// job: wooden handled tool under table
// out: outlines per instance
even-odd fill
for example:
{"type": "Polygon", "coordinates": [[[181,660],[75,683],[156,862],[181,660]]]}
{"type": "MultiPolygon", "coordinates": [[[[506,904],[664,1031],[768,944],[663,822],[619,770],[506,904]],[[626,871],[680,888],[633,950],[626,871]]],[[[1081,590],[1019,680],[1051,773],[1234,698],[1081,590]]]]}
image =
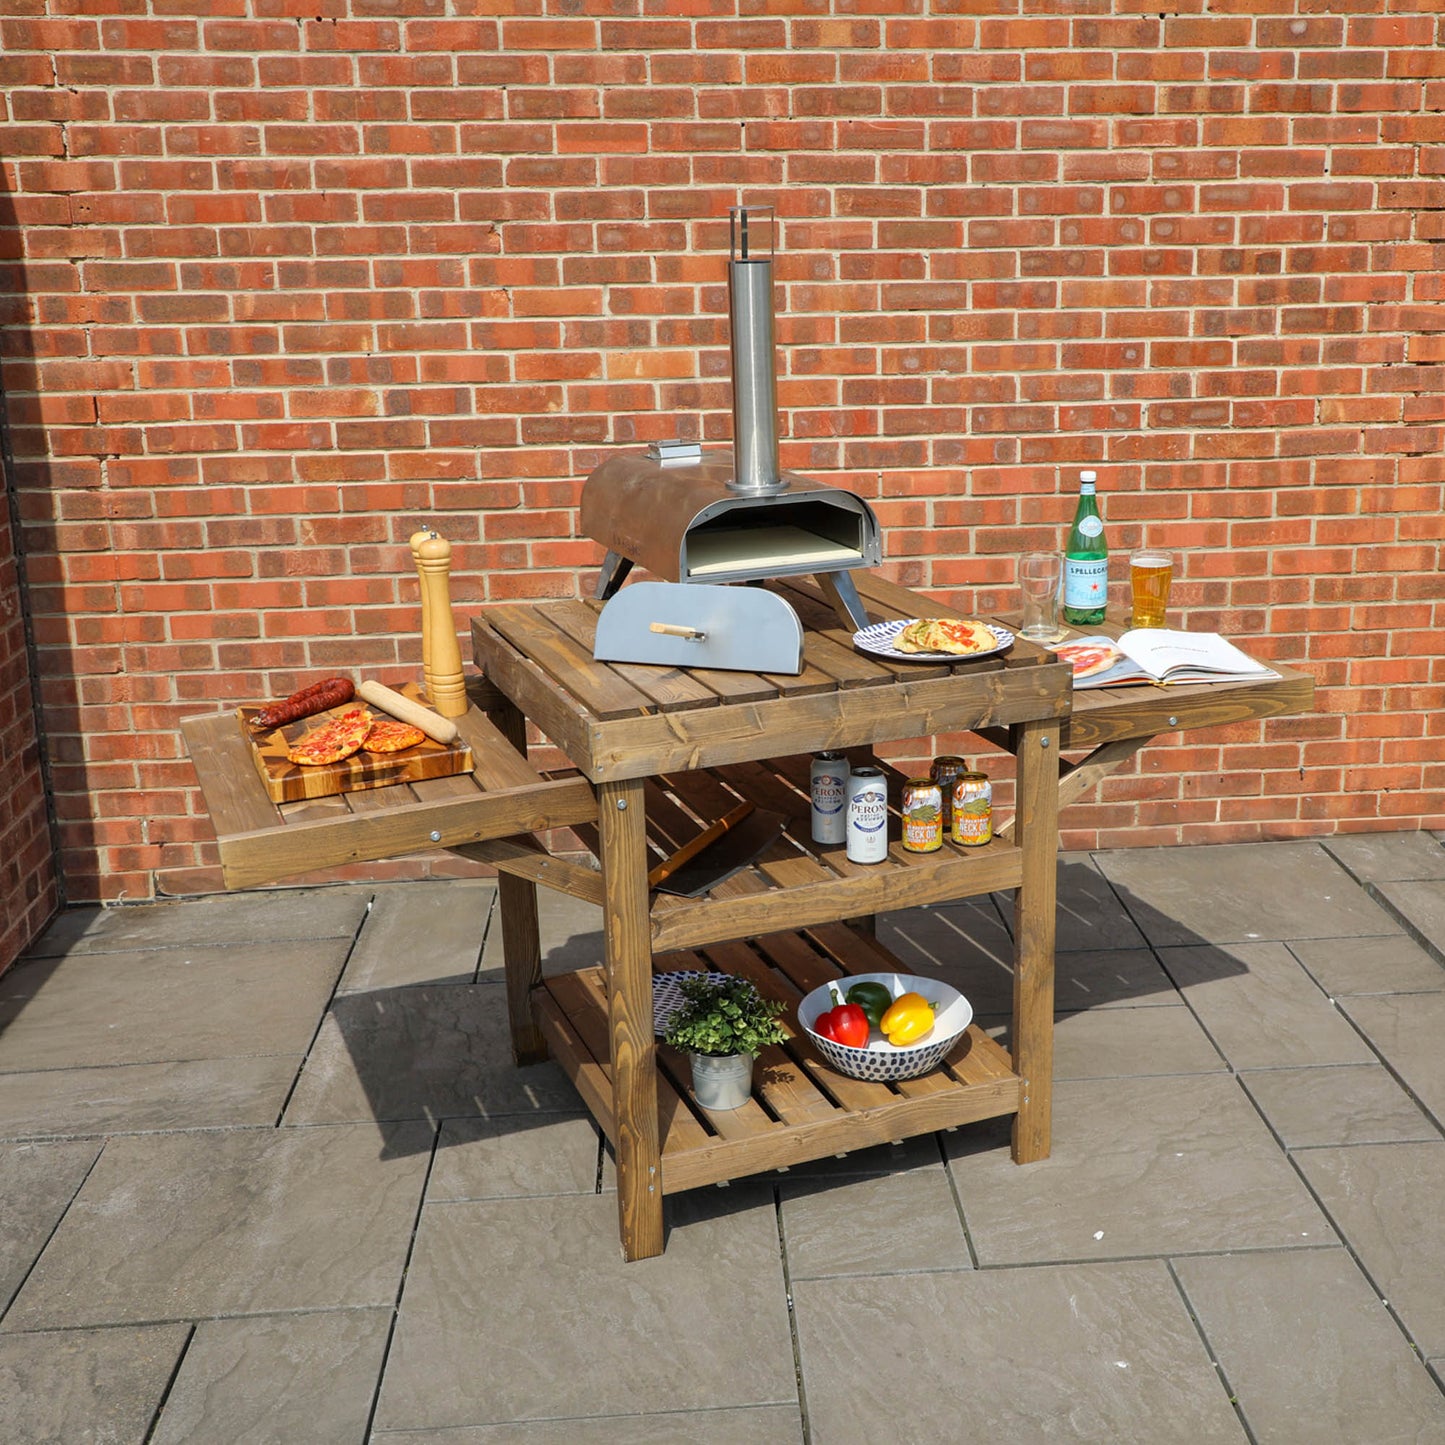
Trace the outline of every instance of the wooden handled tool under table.
{"type": "MultiPolygon", "coordinates": [[[[1023,641],[1004,655],[952,664],[894,662],[858,652],[821,590],[802,580],[780,588],[804,621],[803,671],[792,677],[593,661],[597,603],[565,601],[489,606],[473,624],[474,655],[487,680],[471,685],[473,706],[457,721],[478,759],[476,778],[436,779],[278,811],[263,795],[230,718],[191,719],[183,726],[216,828],[227,886],[244,886],[324,866],[445,846],[497,866],[513,1048],[520,1063],[552,1055],[569,1075],[615,1149],[622,1251],[631,1260],[662,1252],[664,1194],[991,1117],[1014,1116],[1013,1157],[1023,1164],[1049,1153],[1058,806],[1158,732],[1307,709],[1310,679],[1072,695],[1068,667],[1023,641]],[[937,1072],[893,1085],[849,1079],[829,1069],[802,1039],[795,1006],[807,990],[850,973],[903,969],[870,932],[873,913],[1000,890],[1017,892],[1011,1052],[973,1025],[937,1072]],[[809,836],[808,756],[828,748],[867,758],[875,744],[971,731],[1016,755],[1018,818],[987,846],[910,855],[893,840],[885,863],[863,866],[809,836]],[[740,1110],[709,1114],[691,1102],[685,1061],[653,1038],[652,974],[699,966],[748,976],[785,1006],[795,1037],[761,1056],[752,1100],[740,1110]],[[784,816],[784,833],[756,862],[697,900],[648,893],[648,872],[745,802],[784,816]],[[538,882],[603,906],[605,955],[598,966],[559,976],[542,976],[535,888],[538,882]],[[570,826],[597,855],[601,871],[547,853],[530,834],[570,826]],[[575,765],[575,774],[541,774],[526,760],[527,719],[575,765]],[[1096,750],[1060,784],[1060,744],[1096,750]]],[[[949,616],[949,609],[866,573],[856,578],[874,617],[949,616]]]]}

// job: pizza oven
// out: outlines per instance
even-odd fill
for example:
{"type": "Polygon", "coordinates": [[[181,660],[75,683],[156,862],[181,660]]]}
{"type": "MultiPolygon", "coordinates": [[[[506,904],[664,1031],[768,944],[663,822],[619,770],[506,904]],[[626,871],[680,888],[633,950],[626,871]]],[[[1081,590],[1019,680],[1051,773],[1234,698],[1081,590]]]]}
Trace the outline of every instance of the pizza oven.
{"type": "Polygon", "coordinates": [[[587,477],[580,499],[581,530],[608,549],[595,594],[603,600],[615,594],[634,564],[668,582],[718,584],[806,574],[826,576],[825,588],[858,629],[869,622],[848,571],[881,563],[881,541],[876,517],[866,502],[843,489],[782,472],[778,465],[775,364],[772,299],[773,223],[769,208],[737,208],[730,212],[729,308],[734,442],[732,450],[705,450],[693,443],[666,443],[610,456],[587,477]]]}

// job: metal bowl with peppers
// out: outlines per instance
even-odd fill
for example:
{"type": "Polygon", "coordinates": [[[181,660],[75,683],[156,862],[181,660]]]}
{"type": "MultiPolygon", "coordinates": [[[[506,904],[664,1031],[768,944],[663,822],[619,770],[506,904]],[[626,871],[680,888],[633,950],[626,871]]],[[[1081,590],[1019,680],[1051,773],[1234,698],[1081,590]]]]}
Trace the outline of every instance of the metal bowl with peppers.
{"type": "Polygon", "coordinates": [[[972,1005],[956,989],[936,979],[893,973],[874,973],[848,976],[810,991],[798,1006],[798,1017],[813,1045],[830,1066],[851,1077],[880,1082],[890,1082],[917,1077],[937,1067],[967,1027],[973,1016],[972,1005]]]}

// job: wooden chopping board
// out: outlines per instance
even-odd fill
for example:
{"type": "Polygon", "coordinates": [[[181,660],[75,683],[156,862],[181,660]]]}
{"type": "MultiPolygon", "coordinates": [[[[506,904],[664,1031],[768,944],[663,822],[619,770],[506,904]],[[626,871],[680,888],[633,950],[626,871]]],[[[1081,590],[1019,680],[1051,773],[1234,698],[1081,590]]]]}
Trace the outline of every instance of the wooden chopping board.
{"type": "MultiPolygon", "coordinates": [[[[256,768],[271,800],[278,803],[306,800],[420,780],[472,772],[472,752],[461,737],[447,746],[428,738],[412,748],[390,754],[372,754],[362,751],[331,765],[301,766],[288,761],[288,748],[310,729],[361,704],[357,701],[270,732],[257,733],[250,724],[263,705],[242,705],[238,710],[241,727],[249,742],[256,768]]],[[[395,685],[393,689],[425,706],[430,705],[422,687],[415,683],[395,685]]],[[[372,706],[369,710],[377,717],[388,716],[372,706]]]]}

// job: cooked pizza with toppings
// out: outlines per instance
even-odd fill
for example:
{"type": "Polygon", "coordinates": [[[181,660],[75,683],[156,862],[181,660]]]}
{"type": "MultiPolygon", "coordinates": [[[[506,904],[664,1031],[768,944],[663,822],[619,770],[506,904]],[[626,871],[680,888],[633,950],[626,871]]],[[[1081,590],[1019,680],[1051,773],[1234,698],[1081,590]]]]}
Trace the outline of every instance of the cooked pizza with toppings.
{"type": "Polygon", "coordinates": [[[287,757],[292,763],[302,766],[317,766],[338,762],[360,751],[374,721],[372,713],[366,708],[353,708],[310,729],[288,747],[287,757]]]}
{"type": "Polygon", "coordinates": [[[966,655],[995,650],[999,645],[998,638],[988,625],[976,619],[935,619],[912,620],[894,637],[893,644],[898,651],[907,653],[940,652],[955,655],[966,655]]]}
{"type": "Polygon", "coordinates": [[[1123,658],[1123,653],[1114,647],[1096,642],[1076,642],[1063,644],[1052,649],[1056,656],[1072,664],[1073,676],[1076,680],[1093,676],[1108,670],[1123,658]]]}
{"type": "Polygon", "coordinates": [[[397,752],[416,746],[425,740],[426,734],[420,729],[403,722],[387,718],[380,718],[373,722],[362,744],[363,750],[373,753],[390,753],[397,752]]]}

